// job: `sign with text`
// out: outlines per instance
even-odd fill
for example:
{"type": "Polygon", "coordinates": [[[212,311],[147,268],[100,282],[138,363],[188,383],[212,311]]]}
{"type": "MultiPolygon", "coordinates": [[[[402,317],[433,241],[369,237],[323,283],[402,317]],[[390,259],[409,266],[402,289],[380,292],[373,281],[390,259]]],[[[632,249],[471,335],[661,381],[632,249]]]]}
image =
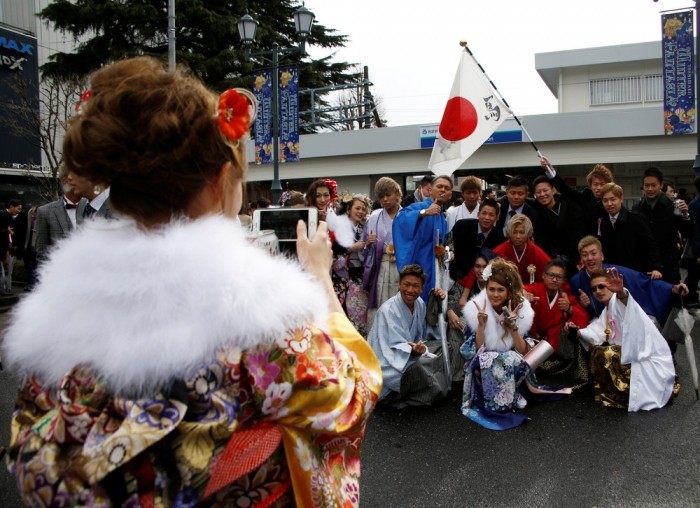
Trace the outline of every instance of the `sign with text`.
{"type": "Polygon", "coordinates": [[[662,14],[662,75],[664,90],[664,132],[667,135],[686,134],[695,132],[696,116],[695,96],[694,43],[693,10],[662,14]]]}
{"type": "MultiPolygon", "coordinates": [[[[518,125],[516,120],[508,117],[485,142],[484,144],[496,144],[505,143],[522,142],[522,130],[518,125]]],[[[439,130],[439,124],[420,127],[420,147],[424,149],[428,148],[432,149],[439,130]]]]}
{"type": "Polygon", "coordinates": [[[39,109],[39,80],[36,38],[4,27],[0,27],[0,108],[2,140],[0,144],[0,167],[14,167],[14,165],[42,165],[39,134],[39,126],[28,120],[37,116],[39,109]],[[16,135],[17,131],[23,131],[23,135],[16,135]]]}
{"type": "MultiPolygon", "coordinates": [[[[299,95],[298,72],[296,67],[279,68],[278,80],[279,144],[279,162],[297,162],[299,158],[299,95]]],[[[254,75],[254,93],[260,105],[254,126],[255,164],[268,164],[273,162],[273,120],[272,91],[272,73],[270,69],[257,71],[254,75]]]]}

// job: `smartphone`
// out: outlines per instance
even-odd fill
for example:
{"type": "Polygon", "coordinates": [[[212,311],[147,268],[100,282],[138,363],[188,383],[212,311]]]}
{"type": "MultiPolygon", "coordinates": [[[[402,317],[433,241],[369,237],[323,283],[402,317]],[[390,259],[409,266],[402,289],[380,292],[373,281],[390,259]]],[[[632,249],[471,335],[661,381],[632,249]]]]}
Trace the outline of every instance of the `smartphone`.
{"type": "Polygon", "coordinates": [[[313,236],[316,230],[318,222],[318,210],[314,207],[293,208],[259,208],[254,211],[252,229],[253,233],[269,230],[274,231],[279,243],[279,252],[296,255],[296,229],[298,221],[302,220],[306,223],[307,229],[307,234],[310,239],[313,236]]]}

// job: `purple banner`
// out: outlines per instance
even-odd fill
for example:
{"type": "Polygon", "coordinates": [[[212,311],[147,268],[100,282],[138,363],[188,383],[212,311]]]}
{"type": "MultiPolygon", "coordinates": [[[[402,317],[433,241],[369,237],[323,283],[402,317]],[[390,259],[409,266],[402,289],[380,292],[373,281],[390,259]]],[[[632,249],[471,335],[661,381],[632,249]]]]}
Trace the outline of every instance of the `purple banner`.
{"type": "Polygon", "coordinates": [[[662,52],[664,99],[664,133],[667,135],[686,134],[695,132],[696,115],[695,100],[694,39],[693,10],[662,14],[662,52]]]}
{"type": "Polygon", "coordinates": [[[284,69],[280,69],[279,82],[280,138],[280,162],[298,162],[299,158],[299,94],[298,71],[297,67],[289,67],[284,69]]]}
{"type": "Polygon", "coordinates": [[[255,164],[266,164],[272,162],[272,88],[271,73],[269,69],[258,71],[254,73],[254,94],[258,102],[258,110],[256,120],[254,124],[255,164]]]}

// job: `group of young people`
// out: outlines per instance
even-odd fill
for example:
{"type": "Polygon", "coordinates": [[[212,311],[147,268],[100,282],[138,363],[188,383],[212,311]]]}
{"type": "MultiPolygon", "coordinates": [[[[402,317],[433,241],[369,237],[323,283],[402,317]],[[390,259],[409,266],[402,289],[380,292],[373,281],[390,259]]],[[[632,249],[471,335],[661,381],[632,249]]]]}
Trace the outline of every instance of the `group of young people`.
{"type": "Polygon", "coordinates": [[[337,192],[333,181],[316,181],[307,194],[308,205],[322,208],[338,246],[333,250],[355,269],[350,284],[335,286],[348,296],[344,310],[371,344],[380,361],[385,382],[380,401],[398,407],[430,403],[444,396],[454,383],[463,384],[463,414],[489,428],[501,429],[519,425],[525,418],[516,411],[523,408],[528,397],[556,399],[591,382],[597,399],[605,405],[635,410],[663,407],[678,390],[671,347],[659,333],[673,305],[697,301],[697,281],[690,292],[680,279],[681,245],[693,238],[692,208],[665,195],[663,173],[657,168],[648,168],[642,176],[643,197],[630,211],[624,205],[622,190],[607,167],[598,163],[587,176],[589,186],[582,191],[569,187],[546,159],[542,160],[543,173],[531,182],[517,175],[509,180],[503,197],[483,197],[484,181],[472,175],[461,179],[461,204],[446,207],[452,196],[452,178],[441,175],[422,182],[415,193],[402,201],[401,187],[389,177],[380,178],[374,191],[381,206],[369,215],[370,203],[365,196],[347,196],[348,207],[330,207],[337,192]],[[338,222],[348,209],[354,236],[343,241],[338,222]],[[531,352],[540,341],[547,341],[554,353],[536,360],[531,352]]]}

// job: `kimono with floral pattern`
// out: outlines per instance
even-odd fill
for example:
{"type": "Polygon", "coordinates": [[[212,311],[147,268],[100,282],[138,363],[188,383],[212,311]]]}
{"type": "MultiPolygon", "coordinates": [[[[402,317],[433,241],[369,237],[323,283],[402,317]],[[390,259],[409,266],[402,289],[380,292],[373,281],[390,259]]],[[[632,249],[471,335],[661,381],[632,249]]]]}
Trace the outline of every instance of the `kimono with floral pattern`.
{"type": "Polygon", "coordinates": [[[305,506],[357,506],[359,502],[360,444],[366,420],[376,401],[381,382],[378,365],[370,348],[342,314],[330,316],[332,338],[314,327],[297,330],[279,339],[273,349],[245,351],[225,346],[193,377],[176,381],[151,396],[141,399],[115,395],[86,364],[67,373],[57,391],[46,388],[33,376],[23,382],[13,419],[9,461],[25,503],[34,506],[213,506],[230,506],[233,498],[247,506],[272,502],[305,506]],[[259,466],[205,500],[202,495],[228,440],[236,430],[249,428],[260,422],[275,422],[281,431],[283,444],[259,466]]]}
{"type": "Polygon", "coordinates": [[[179,220],[150,231],[131,221],[91,221],[50,254],[35,290],[18,303],[5,334],[3,359],[21,374],[21,386],[12,422],[8,462],[24,503],[33,506],[358,506],[359,500],[360,450],[365,424],[381,390],[381,370],[371,348],[342,313],[328,313],[329,305],[321,284],[292,259],[271,255],[246,241],[243,230],[233,221],[219,215],[190,220],[179,220]]]}

